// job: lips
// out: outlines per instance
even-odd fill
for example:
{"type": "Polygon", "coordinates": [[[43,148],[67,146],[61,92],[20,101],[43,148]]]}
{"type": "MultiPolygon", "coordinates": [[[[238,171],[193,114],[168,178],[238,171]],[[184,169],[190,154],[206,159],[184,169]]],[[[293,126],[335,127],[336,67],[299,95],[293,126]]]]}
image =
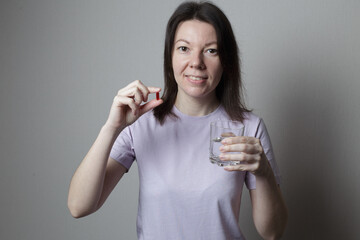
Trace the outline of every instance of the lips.
{"type": "Polygon", "coordinates": [[[190,80],[195,81],[203,81],[207,79],[208,78],[207,76],[195,75],[186,75],[184,76],[190,80]]]}

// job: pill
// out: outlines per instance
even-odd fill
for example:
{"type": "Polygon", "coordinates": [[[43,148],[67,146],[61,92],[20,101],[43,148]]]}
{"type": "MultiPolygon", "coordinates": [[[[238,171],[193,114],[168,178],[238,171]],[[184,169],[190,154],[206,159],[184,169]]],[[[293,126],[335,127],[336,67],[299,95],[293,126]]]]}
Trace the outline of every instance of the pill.
{"type": "Polygon", "coordinates": [[[160,100],[159,92],[156,92],[156,100],[160,100]]]}

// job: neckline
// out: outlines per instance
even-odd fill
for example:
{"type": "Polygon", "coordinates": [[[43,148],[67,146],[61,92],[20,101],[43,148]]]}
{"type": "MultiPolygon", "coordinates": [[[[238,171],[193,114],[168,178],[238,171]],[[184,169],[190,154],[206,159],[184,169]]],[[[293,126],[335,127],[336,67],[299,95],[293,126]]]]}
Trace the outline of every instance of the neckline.
{"type": "Polygon", "coordinates": [[[189,119],[194,120],[200,120],[204,119],[209,118],[217,114],[222,108],[221,104],[213,111],[206,115],[200,116],[194,116],[188,115],[180,111],[174,104],[173,107],[173,112],[178,116],[181,118],[189,119]]]}

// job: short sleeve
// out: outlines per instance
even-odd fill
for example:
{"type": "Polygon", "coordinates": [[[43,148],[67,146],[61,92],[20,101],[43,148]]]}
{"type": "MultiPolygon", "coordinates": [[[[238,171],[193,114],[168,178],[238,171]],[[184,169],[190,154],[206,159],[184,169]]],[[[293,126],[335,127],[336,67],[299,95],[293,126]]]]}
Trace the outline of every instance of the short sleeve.
{"type": "MultiPolygon", "coordinates": [[[[276,181],[279,185],[281,181],[281,176],[276,162],[272,146],[271,141],[264,122],[261,118],[259,121],[256,129],[255,136],[256,138],[260,139],[265,154],[269,162],[275,176],[276,180],[276,181]]],[[[252,174],[248,172],[246,174],[245,181],[246,185],[249,190],[254,189],[256,189],[256,177],[252,174]]]]}
{"type": "Polygon", "coordinates": [[[120,163],[129,170],[133,162],[134,162],[135,156],[133,145],[133,141],[130,130],[130,127],[127,127],[120,133],[118,137],[114,143],[110,153],[110,157],[120,163]]]}

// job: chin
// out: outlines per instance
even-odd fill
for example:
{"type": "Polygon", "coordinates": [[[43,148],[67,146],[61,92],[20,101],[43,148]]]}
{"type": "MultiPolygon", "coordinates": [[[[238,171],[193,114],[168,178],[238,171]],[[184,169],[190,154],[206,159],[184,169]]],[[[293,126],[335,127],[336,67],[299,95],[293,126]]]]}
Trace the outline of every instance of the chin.
{"type": "Polygon", "coordinates": [[[186,95],[191,97],[194,98],[207,98],[209,97],[211,92],[200,90],[202,89],[192,89],[190,90],[185,92],[186,95]]]}

